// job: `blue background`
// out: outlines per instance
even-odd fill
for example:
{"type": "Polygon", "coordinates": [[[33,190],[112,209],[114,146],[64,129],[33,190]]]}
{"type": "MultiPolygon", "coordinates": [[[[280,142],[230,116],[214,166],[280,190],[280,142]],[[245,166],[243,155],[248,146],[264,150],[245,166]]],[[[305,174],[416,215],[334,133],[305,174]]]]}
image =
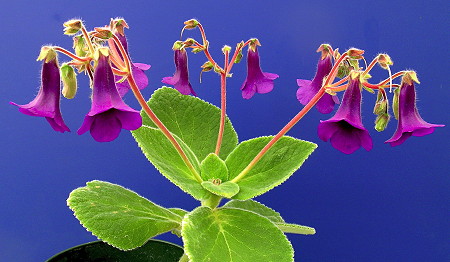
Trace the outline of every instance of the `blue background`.
{"type": "MultiPolygon", "coordinates": [[[[70,191],[94,179],[104,180],[125,186],[163,206],[193,209],[199,204],[161,176],[144,157],[129,132],[123,131],[118,139],[110,143],[97,143],[87,134],[79,137],[76,133],[90,107],[88,81],[82,74],[79,78],[79,93],[73,101],[63,99],[61,105],[64,119],[73,132],[62,134],[53,131],[44,119],[22,115],[9,101],[24,104],[32,100],[38,91],[40,63],[35,61],[42,44],[54,44],[71,49],[71,38],[62,34],[62,22],[74,17],[82,17],[89,29],[107,24],[111,17],[123,16],[131,27],[127,32],[131,55],[135,61],[153,65],[147,73],[151,83],[143,94],[148,98],[155,89],[161,86],[160,78],[174,74],[171,45],[177,40],[184,21],[194,17],[204,23],[214,58],[222,62],[220,49],[225,43],[233,47],[237,42],[257,36],[263,45],[260,50],[263,71],[280,74],[273,92],[246,100],[242,99],[239,89],[246,75],[245,62],[235,66],[228,87],[229,115],[242,141],[257,136],[274,134],[302,108],[295,98],[297,78],[312,79],[319,55],[315,51],[322,42],[343,50],[353,46],[364,49],[369,60],[380,52],[387,52],[394,60],[393,70],[416,69],[421,83],[418,87],[418,107],[423,118],[429,122],[449,125],[449,23],[450,5],[448,1],[279,1],[187,1],[9,1],[0,8],[1,26],[0,120],[1,158],[0,209],[0,261],[42,261],[67,248],[96,239],[80,225],[66,206],[66,199],[70,191]]],[[[392,148],[384,143],[397,128],[394,120],[384,133],[377,133],[372,126],[374,118],[371,112],[375,96],[364,92],[363,119],[374,140],[374,149],[369,152],[359,150],[351,155],[344,155],[317,138],[317,124],[332,115],[321,115],[314,108],[288,135],[318,143],[319,147],[299,171],[285,183],[257,199],[281,213],[285,220],[315,227],[318,233],[313,236],[289,235],[295,249],[297,261],[450,261],[450,231],[449,218],[450,196],[448,127],[437,128],[434,134],[419,138],[413,137],[400,146],[392,148]]],[[[203,84],[198,83],[199,66],[205,61],[204,55],[190,55],[191,82],[199,96],[219,106],[219,78],[213,73],[203,74],[203,84]]],[[[386,78],[388,73],[376,68],[373,72],[373,82],[386,78]]],[[[185,35],[201,40],[198,31],[189,31],[185,35]]],[[[130,105],[139,108],[130,94],[125,101],[130,105]]],[[[172,236],[160,236],[164,239],[180,242],[172,236]]]]}

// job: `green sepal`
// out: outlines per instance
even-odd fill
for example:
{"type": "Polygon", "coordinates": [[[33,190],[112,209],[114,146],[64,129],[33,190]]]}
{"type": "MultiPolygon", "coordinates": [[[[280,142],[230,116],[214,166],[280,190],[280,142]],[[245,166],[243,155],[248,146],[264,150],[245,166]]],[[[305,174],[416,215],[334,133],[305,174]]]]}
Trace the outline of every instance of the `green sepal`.
{"type": "Polygon", "coordinates": [[[112,184],[107,182],[95,180],[87,183],[85,187],[81,187],[72,191],[67,201],[68,206],[72,209],[76,217],[86,229],[103,241],[113,246],[122,250],[128,250],[136,248],[143,245],[151,238],[155,236],[172,230],[179,227],[183,218],[175,213],[167,209],[157,205],[133,192],[118,185],[112,184]]]}
{"type": "Polygon", "coordinates": [[[230,198],[237,194],[239,191],[239,187],[237,184],[230,181],[224,182],[225,183],[215,184],[214,182],[210,181],[205,181],[201,184],[203,188],[216,195],[221,196],[226,198],[230,198]]]}

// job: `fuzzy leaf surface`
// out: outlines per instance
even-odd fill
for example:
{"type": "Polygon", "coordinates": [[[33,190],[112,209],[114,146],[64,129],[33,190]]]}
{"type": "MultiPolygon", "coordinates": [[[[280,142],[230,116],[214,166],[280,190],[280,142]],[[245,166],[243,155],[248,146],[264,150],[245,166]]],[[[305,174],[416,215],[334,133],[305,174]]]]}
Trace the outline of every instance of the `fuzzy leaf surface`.
{"type": "Polygon", "coordinates": [[[182,227],[183,242],[185,243],[185,251],[189,257],[191,262],[207,262],[255,261],[262,262],[268,261],[287,262],[293,261],[293,250],[291,244],[281,230],[280,230],[270,221],[266,218],[252,212],[234,208],[219,208],[213,210],[207,207],[199,207],[184,217],[182,227]]]}
{"type": "Polygon", "coordinates": [[[228,202],[223,206],[225,207],[242,209],[256,213],[267,218],[274,223],[284,223],[284,221],[280,214],[274,210],[256,201],[250,199],[248,200],[243,201],[237,200],[232,200],[228,202]]]}
{"type": "MultiPolygon", "coordinates": [[[[173,183],[179,187],[184,191],[190,194],[195,198],[199,200],[206,198],[211,194],[202,187],[200,181],[197,181],[192,173],[174,147],[159,129],[154,128],[147,126],[141,126],[139,129],[132,131],[132,133],[139,146],[147,158],[161,173],[173,183]]],[[[199,173],[200,168],[197,158],[187,145],[175,135],[174,135],[186,154],[188,158],[195,168],[199,173]]]]}
{"type": "Polygon", "coordinates": [[[222,181],[228,181],[228,170],[224,161],[221,159],[215,154],[211,153],[201,162],[201,167],[200,165],[201,172],[201,176],[205,182],[206,181],[212,179],[219,179],[222,181]]]}
{"type": "MultiPolygon", "coordinates": [[[[277,141],[245,176],[238,181],[234,181],[239,185],[240,189],[239,193],[232,197],[233,199],[246,200],[262,194],[281,184],[291,176],[303,163],[314,150],[317,146],[316,144],[286,136],[284,136],[277,141]]],[[[229,155],[225,161],[229,172],[229,180],[231,181],[241,173],[244,169],[272,138],[272,137],[260,137],[241,142],[236,149],[229,155]]]]}
{"type": "Polygon", "coordinates": [[[202,181],[202,186],[207,190],[212,193],[226,198],[230,198],[235,195],[239,192],[239,186],[235,183],[229,181],[222,183],[219,185],[217,185],[210,181],[204,181],[203,183],[202,181]]]}
{"type": "Polygon", "coordinates": [[[86,187],[81,187],[72,191],[67,201],[68,206],[73,210],[75,216],[87,230],[91,232],[100,239],[121,250],[128,250],[136,248],[146,243],[150,238],[178,227],[181,223],[182,217],[140,196],[136,193],[120,186],[106,182],[95,180],[87,183],[86,187]]]}
{"type": "MultiPolygon", "coordinates": [[[[200,162],[209,154],[215,151],[220,121],[220,109],[213,105],[194,96],[183,95],[173,88],[163,87],[155,91],[148,102],[149,106],[169,130],[183,140],[186,145],[188,145],[198,158],[200,162]]],[[[232,150],[237,146],[238,138],[236,133],[229,119],[226,117],[222,144],[219,156],[224,160],[232,150]]],[[[144,112],[142,112],[143,120],[143,124],[149,126],[156,127],[144,112]]]]}

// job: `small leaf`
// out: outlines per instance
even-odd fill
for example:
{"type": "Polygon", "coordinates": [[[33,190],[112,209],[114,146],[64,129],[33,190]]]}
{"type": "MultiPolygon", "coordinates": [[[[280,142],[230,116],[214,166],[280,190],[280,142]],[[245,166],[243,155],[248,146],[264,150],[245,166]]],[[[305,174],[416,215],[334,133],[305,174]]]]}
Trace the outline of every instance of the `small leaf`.
{"type": "Polygon", "coordinates": [[[237,208],[242,209],[253,212],[257,214],[267,218],[271,221],[275,223],[284,223],[284,221],[280,214],[274,210],[256,201],[252,200],[247,200],[243,201],[237,200],[232,200],[226,203],[223,207],[232,208],[237,208]]]}
{"type": "Polygon", "coordinates": [[[311,227],[294,224],[280,223],[275,223],[276,226],[281,230],[286,233],[290,233],[307,235],[311,235],[316,233],[315,229],[311,227]]]}
{"type": "MultiPolygon", "coordinates": [[[[131,132],[132,133],[139,146],[147,158],[161,173],[173,183],[179,187],[184,191],[190,194],[195,198],[199,200],[210,197],[210,193],[201,186],[200,181],[197,181],[191,171],[187,166],[174,147],[159,129],[146,126],[143,126],[138,129],[131,132]]],[[[200,170],[198,160],[188,146],[175,135],[174,136],[180,144],[190,161],[197,170],[200,170]]]]}
{"type": "MultiPolygon", "coordinates": [[[[215,152],[215,150],[220,121],[220,109],[213,105],[196,97],[180,94],[177,90],[168,87],[164,87],[155,91],[148,103],[150,107],[158,117],[171,132],[183,140],[192,150],[201,162],[208,154],[215,152]]],[[[222,144],[219,156],[224,160],[232,150],[237,146],[238,140],[237,135],[229,119],[226,118],[222,144]]],[[[142,112],[143,120],[143,124],[149,126],[156,127],[144,112],[142,112]]]]}
{"type": "Polygon", "coordinates": [[[86,229],[102,240],[117,248],[124,250],[128,250],[136,248],[143,245],[152,237],[172,230],[180,225],[182,218],[178,215],[145,199],[134,192],[117,185],[101,181],[90,181],[85,187],[81,187],[72,191],[67,201],[68,205],[73,211],[76,217],[86,229]]]}
{"type": "Polygon", "coordinates": [[[239,192],[239,186],[235,183],[229,181],[227,182],[222,183],[218,185],[210,181],[203,181],[201,185],[207,190],[212,193],[226,198],[230,198],[235,195],[239,192]]]}
{"type": "MultiPolygon", "coordinates": [[[[316,144],[286,136],[283,136],[274,144],[260,160],[243,178],[238,181],[234,181],[239,185],[240,189],[239,193],[234,196],[233,199],[246,200],[262,194],[279,185],[290,177],[303,163],[314,150],[317,146],[316,144]]],[[[228,157],[225,161],[229,171],[229,180],[231,181],[241,173],[253,159],[273,137],[259,137],[242,142],[238,146],[228,157]]]]}
{"type": "Polygon", "coordinates": [[[205,182],[206,181],[212,179],[219,179],[222,181],[227,181],[228,179],[228,170],[226,166],[224,161],[217,156],[216,154],[212,153],[211,153],[203,160],[200,166],[201,174],[201,176],[205,182]]]}
{"type": "Polygon", "coordinates": [[[280,230],[270,221],[266,218],[251,212],[240,209],[232,208],[219,208],[213,210],[207,207],[199,207],[184,217],[182,225],[182,234],[185,245],[185,251],[192,262],[208,261],[210,262],[247,261],[263,262],[267,261],[288,262],[293,261],[293,250],[291,244],[281,230],[280,230]]]}

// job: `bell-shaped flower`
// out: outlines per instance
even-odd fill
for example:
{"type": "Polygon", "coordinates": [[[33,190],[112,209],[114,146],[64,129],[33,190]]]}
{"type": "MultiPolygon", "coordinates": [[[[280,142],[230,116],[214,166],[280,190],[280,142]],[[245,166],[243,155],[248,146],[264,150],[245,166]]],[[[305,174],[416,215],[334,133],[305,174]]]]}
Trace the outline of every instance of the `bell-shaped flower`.
{"type": "Polygon", "coordinates": [[[196,96],[196,94],[193,89],[189,81],[188,64],[188,60],[187,53],[185,49],[175,49],[174,52],[174,60],[176,68],[176,71],[173,77],[164,77],[161,82],[169,85],[173,85],[181,94],[186,95],[192,94],[196,96]]]}
{"type": "MultiPolygon", "coordinates": [[[[135,63],[131,62],[131,69],[133,77],[139,89],[145,89],[148,85],[148,78],[144,72],[149,69],[150,69],[151,65],[140,63],[135,63]]],[[[121,76],[115,75],[116,86],[121,97],[123,97],[131,88],[128,81],[119,81],[123,78],[121,76]]],[[[125,35],[120,33],[119,31],[114,34],[117,36],[125,50],[127,54],[129,54],[128,47],[128,43],[125,35]]]]}
{"type": "Polygon", "coordinates": [[[242,97],[245,99],[250,99],[256,93],[264,94],[269,92],[273,90],[274,84],[274,80],[280,76],[274,73],[270,73],[262,72],[260,65],[260,60],[256,45],[253,51],[252,48],[248,48],[247,57],[247,77],[243,84],[241,88],[242,92],[242,97]]]}
{"type": "Polygon", "coordinates": [[[10,103],[19,107],[19,111],[27,115],[34,116],[45,117],[46,119],[54,130],[62,133],[66,131],[70,131],[64,122],[60,110],[60,89],[61,83],[60,76],[60,72],[55,51],[51,49],[45,49],[44,47],[38,60],[44,59],[43,60],[41,75],[41,85],[38,93],[34,100],[27,104],[23,105],[19,105],[13,102],[10,103]]]}
{"type": "Polygon", "coordinates": [[[93,138],[99,142],[108,142],[114,140],[119,136],[121,129],[132,130],[139,128],[142,124],[142,120],[139,111],[133,109],[124,103],[117,90],[108,56],[100,53],[97,66],[94,73],[92,100],[92,105],[90,111],[85,117],[84,121],[77,133],[80,135],[83,134],[89,130],[93,138]]]}
{"type": "Polygon", "coordinates": [[[373,145],[372,140],[368,132],[363,126],[361,116],[361,102],[360,73],[353,73],[349,82],[348,87],[343,96],[342,102],[335,115],[327,121],[321,121],[318,127],[318,134],[319,138],[326,142],[329,139],[333,147],[346,154],[350,154],[356,151],[361,146],[368,151],[371,150],[373,145]]]}
{"type": "MultiPolygon", "coordinates": [[[[332,68],[332,62],[331,55],[327,54],[325,57],[321,57],[318,63],[315,77],[311,80],[297,79],[297,84],[299,87],[296,94],[298,100],[301,104],[306,105],[314,96],[318,92],[322,86],[324,79],[330,72],[332,68]]],[[[331,113],[334,109],[334,105],[339,103],[338,98],[329,94],[324,94],[321,99],[317,102],[316,107],[319,112],[325,114],[331,113]]]]}
{"type": "Polygon", "coordinates": [[[423,120],[419,114],[418,110],[416,106],[416,96],[414,84],[413,80],[407,73],[403,78],[398,99],[398,124],[397,129],[392,137],[384,143],[390,143],[391,146],[397,146],[403,143],[408,138],[411,136],[416,136],[418,137],[427,135],[433,133],[436,127],[442,127],[445,125],[434,124],[430,124],[423,120]]]}

